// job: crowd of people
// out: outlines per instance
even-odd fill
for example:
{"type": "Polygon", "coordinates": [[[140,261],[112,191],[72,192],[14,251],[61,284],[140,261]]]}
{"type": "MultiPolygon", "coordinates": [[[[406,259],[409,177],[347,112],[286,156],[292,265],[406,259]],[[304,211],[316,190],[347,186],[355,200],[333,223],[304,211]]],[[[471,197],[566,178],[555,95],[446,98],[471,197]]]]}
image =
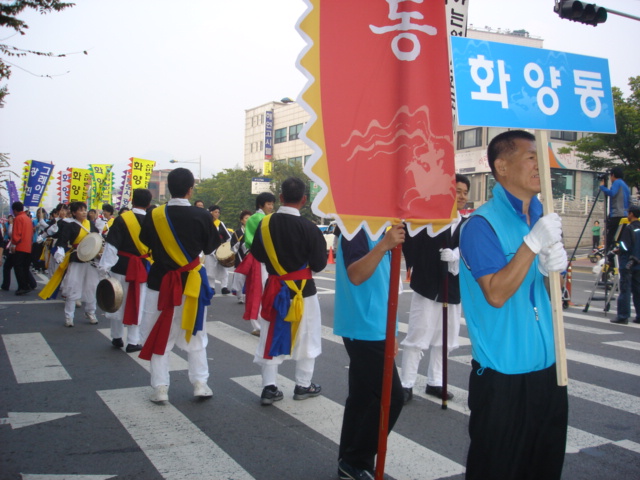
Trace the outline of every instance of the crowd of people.
{"type": "MultiPolygon", "coordinates": [[[[342,337],[349,358],[348,387],[337,461],[339,479],[372,479],[377,451],[390,277],[390,251],[401,247],[412,274],[410,286],[413,291],[406,338],[402,341],[401,372],[393,368],[387,432],[391,431],[404,406],[411,400],[423,351],[430,350],[426,394],[451,400],[442,371],[446,355],[457,347],[461,313],[464,308],[473,357],[469,386],[470,442],[466,474],[468,479],[560,479],[565,449],[568,413],[567,388],[557,385],[551,307],[544,277],[567,267],[559,215],[542,215],[535,137],[517,129],[496,136],[489,145],[488,162],[497,182],[490,201],[465,218],[459,212],[449,225],[435,232],[430,225],[411,238],[402,223],[391,226],[377,241],[363,229],[350,238],[341,235],[336,254],[334,333],[342,337]],[[443,341],[442,328],[446,317],[448,336],[443,341]]],[[[249,332],[258,337],[254,359],[262,374],[261,405],[269,406],[285,397],[278,384],[278,366],[287,359],[295,360],[294,400],[305,400],[320,395],[323,387],[313,379],[316,360],[321,354],[321,312],[313,275],[327,267],[326,241],[317,226],[299,214],[307,200],[303,181],[293,176],[282,183],[278,210],[274,212],[276,197],[270,193],[257,195],[254,214],[245,209],[238,215],[238,226],[232,231],[220,219],[220,205],[205,209],[202,201],[193,202],[194,177],[188,169],[176,168],[167,178],[171,200],[153,209],[149,190],[134,190],[131,210],[116,213],[108,204],[92,220],[86,204],[79,201],[38,217],[35,231],[19,202],[14,203],[9,235],[19,296],[31,290],[29,264],[32,243],[41,245],[42,268],[51,278],[39,296],[46,299],[60,294],[65,298],[64,325],[74,327],[74,310],[81,304],[89,323],[96,323],[96,287],[102,279],[113,278],[123,286],[121,307],[105,315],[110,322],[112,345],[150,361],[151,402],[162,403],[169,401],[169,354],[176,345],[187,353],[189,378],[197,398],[210,398],[206,319],[217,282],[222,295],[235,295],[244,306],[244,319],[250,322],[249,332]],[[103,251],[91,261],[78,257],[80,246],[89,235],[99,235],[105,240],[103,251]]],[[[457,210],[465,209],[471,183],[465,176],[455,176],[457,210]]]]}

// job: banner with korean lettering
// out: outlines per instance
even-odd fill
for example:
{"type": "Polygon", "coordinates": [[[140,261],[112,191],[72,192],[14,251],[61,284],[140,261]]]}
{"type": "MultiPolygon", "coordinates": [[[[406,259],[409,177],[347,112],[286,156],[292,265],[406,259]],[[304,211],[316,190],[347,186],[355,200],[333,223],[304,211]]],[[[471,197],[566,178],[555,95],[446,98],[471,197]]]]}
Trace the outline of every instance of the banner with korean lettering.
{"type": "Polygon", "coordinates": [[[71,175],[69,187],[69,203],[78,202],[83,202],[87,203],[88,200],[89,188],[91,184],[91,171],[87,169],[73,168],[71,169],[71,175]]]}
{"type": "Polygon", "coordinates": [[[58,188],[59,202],[61,203],[68,204],[69,202],[70,187],[71,177],[71,169],[68,168],[59,172],[58,177],[58,188]]]}
{"type": "MultiPolygon", "coordinates": [[[[108,188],[108,197],[111,197],[111,171],[114,165],[97,165],[91,164],[90,167],[92,178],[92,193],[91,208],[97,209],[101,209],[103,203],[104,203],[105,192],[108,188]]],[[[107,203],[111,203],[110,199],[107,203]]]]}
{"type": "Polygon", "coordinates": [[[312,117],[303,130],[303,138],[314,147],[314,152],[304,171],[323,188],[311,206],[314,213],[322,217],[335,217],[346,237],[352,237],[362,225],[375,237],[380,236],[386,225],[405,219],[412,233],[428,223],[447,224],[455,213],[454,160],[447,27],[444,1],[359,0],[346,2],[307,0],[309,7],[298,27],[308,44],[299,61],[300,68],[310,79],[300,101],[312,117]]]}
{"type": "Polygon", "coordinates": [[[29,163],[29,171],[27,179],[26,186],[24,193],[24,206],[27,208],[41,206],[54,166],[53,164],[31,160],[29,163]]]}
{"type": "Polygon", "coordinates": [[[12,180],[7,180],[6,183],[6,188],[8,193],[9,199],[9,204],[11,205],[15,202],[19,201],[19,197],[16,185],[14,181],[12,180]]]}
{"type": "Polygon", "coordinates": [[[608,133],[616,133],[615,118],[608,63],[605,59],[548,50],[456,37],[451,37],[451,43],[459,121],[459,125],[485,126],[608,133]]]}
{"type": "Polygon", "coordinates": [[[130,158],[131,182],[131,187],[132,191],[139,188],[148,188],[148,187],[152,172],[156,162],[154,161],[135,158],[130,158]]]}
{"type": "Polygon", "coordinates": [[[123,207],[130,208],[130,202],[132,193],[131,184],[131,170],[129,169],[123,172],[122,185],[115,208],[119,210],[123,207]]]}

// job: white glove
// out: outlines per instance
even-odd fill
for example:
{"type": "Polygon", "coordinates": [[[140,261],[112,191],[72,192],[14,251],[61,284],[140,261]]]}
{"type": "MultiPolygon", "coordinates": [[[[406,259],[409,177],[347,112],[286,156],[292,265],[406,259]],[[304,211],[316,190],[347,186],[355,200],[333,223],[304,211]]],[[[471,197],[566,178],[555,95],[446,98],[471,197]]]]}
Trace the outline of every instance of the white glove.
{"type": "Polygon", "coordinates": [[[45,238],[41,235],[38,235],[36,239],[36,241],[38,244],[43,243],[44,239],[45,238]]]}
{"type": "Polygon", "coordinates": [[[62,263],[65,257],[65,253],[63,249],[61,248],[57,248],[55,254],[54,253],[54,258],[58,264],[62,263]]]}
{"type": "Polygon", "coordinates": [[[555,213],[551,213],[540,218],[529,233],[524,237],[524,241],[534,254],[538,254],[542,248],[552,247],[550,246],[561,241],[562,233],[562,222],[560,217],[555,213]]]}
{"type": "Polygon", "coordinates": [[[441,249],[440,252],[440,260],[446,262],[456,262],[458,261],[460,257],[459,250],[458,248],[452,250],[452,249],[447,248],[445,249],[441,249]]]}
{"type": "Polygon", "coordinates": [[[109,274],[110,269],[102,265],[98,264],[97,270],[98,269],[99,276],[101,279],[106,278],[110,275],[109,274]]]}
{"type": "Polygon", "coordinates": [[[568,260],[567,253],[562,244],[559,242],[548,248],[543,248],[540,252],[538,258],[538,270],[547,277],[549,272],[562,272],[567,268],[568,260]]]}

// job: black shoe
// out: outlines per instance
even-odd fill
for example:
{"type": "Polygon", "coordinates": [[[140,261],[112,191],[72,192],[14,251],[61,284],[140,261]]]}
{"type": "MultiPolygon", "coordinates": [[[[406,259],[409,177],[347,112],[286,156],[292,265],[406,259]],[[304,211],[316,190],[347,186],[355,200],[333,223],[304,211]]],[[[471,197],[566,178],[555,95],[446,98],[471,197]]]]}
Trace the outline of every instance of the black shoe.
{"type": "Polygon", "coordinates": [[[111,342],[114,348],[122,348],[124,345],[123,340],[120,338],[113,338],[111,342]]]}
{"type": "Polygon", "coordinates": [[[222,288],[221,293],[223,295],[229,295],[231,293],[229,289],[225,287],[226,288],[222,288]]]}
{"type": "Polygon", "coordinates": [[[136,344],[128,344],[125,350],[127,354],[128,353],[131,353],[140,351],[143,348],[142,345],[136,344]]]}
{"type": "Polygon", "coordinates": [[[24,289],[20,289],[15,292],[15,295],[22,296],[20,295],[24,295],[30,292],[32,290],[24,289]]]}
{"type": "Polygon", "coordinates": [[[0,289],[4,291],[9,291],[10,288],[9,287],[1,286],[0,289]]]}
{"type": "Polygon", "coordinates": [[[618,318],[610,320],[610,323],[619,324],[628,324],[629,322],[628,318],[618,318]]]}
{"type": "Polygon", "coordinates": [[[321,392],[321,386],[311,383],[309,387],[302,387],[298,385],[295,386],[293,400],[303,400],[312,397],[318,396],[321,392]]]}
{"type": "Polygon", "coordinates": [[[366,469],[359,469],[347,464],[344,460],[340,459],[338,465],[338,475],[341,480],[374,480],[374,475],[366,469]]]}
{"type": "Polygon", "coordinates": [[[404,388],[403,386],[403,405],[405,405],[410,401],[411,401],[413,396],[412,389],[413,388],[404,388]]]}
{"type": "Polygon", "coordinates": [[[640,318],[635,318],[633,321],[633,323],[640,324],[640,318]]]}
{"type": "MultiPolygon", "coordinates": [[[[442,386],[433,386],[427,385],[425,391],[426,394],[430,395],[435,396],[441,399],[442,397],[443,390],[442,386]]],[[[451,400],[454,396],[453,394],[447,391],[447,400],[451,400]]]]}
{"type": "Polygon", "coordinates": [[[277,401],[283,400],[283,393],[274,385],[269,385],[264,387],[261,395],[261,405],[270,405],[277,401]]]}

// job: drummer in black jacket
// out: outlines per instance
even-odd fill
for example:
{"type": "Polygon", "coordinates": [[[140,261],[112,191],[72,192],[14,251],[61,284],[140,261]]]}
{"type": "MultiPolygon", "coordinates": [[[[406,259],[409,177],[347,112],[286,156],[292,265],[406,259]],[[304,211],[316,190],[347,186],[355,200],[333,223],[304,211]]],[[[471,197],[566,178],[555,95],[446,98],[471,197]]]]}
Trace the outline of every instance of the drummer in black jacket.
{"type": "MultiPolygon", "coordinates": [[[[221,264],[218,260],[217,252],[217,248],[212,254],[206,256],[205,263],[210,285],[215,291],[215,282],[219,281],[221,289],[220,293],[223,295],[228,295],[231,293],[228,287],[229,273],[229,269],[221,264]]],[[[225,225],[220,219],[221,210],[218,205],[212,205],[208,208],[213,218],[214,228],[218,235],[221,245],[230,241],[231,235],[225,225]]],[[[229,248],[228,253],[233,256],[234,254],[229,248]]]]}

